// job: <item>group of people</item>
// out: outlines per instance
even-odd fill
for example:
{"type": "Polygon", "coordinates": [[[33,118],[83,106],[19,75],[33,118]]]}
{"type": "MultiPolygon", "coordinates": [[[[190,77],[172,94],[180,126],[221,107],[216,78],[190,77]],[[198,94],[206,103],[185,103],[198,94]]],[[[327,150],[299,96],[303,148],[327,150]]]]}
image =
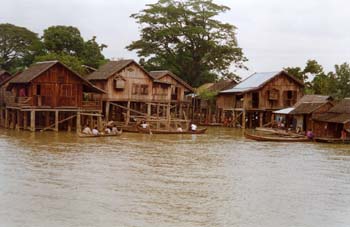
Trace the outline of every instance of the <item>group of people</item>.
{"type": "Polygon", "coordinates": [[[109,122],[108,122],[103,132],[101,132],[99,131],[97,126],[95,127],[91,130],[89,126],[87,125],[86,124],[82,132],[83,134],[96,136],[108,134],[115,135],[118,133],[118,130],[113,121],[109,122]]]}
{"type": "MultiPolygon", "coordinates": [[[[148,123],[145,121],[141,121],[140,126],[141,128],[146,129],[150,127],[148,123]]],[[[191,122],[189,126],[189,130],[194,131],[198,130],[197,129],[197,125],[191,122]]],[[[178,132],[182,132],[184,131],[182,127],[181,126],[177,126],[176,131],[178,132]]]]}

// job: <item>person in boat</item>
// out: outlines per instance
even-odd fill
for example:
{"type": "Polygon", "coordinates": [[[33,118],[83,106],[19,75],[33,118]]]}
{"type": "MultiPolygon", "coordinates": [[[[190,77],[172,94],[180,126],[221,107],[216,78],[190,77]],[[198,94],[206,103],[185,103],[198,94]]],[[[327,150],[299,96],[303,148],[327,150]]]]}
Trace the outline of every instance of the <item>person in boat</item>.
{"type": "Polygon", "coordinates": [[[114,135],[118,133],[118,129],[117,128],[115,125],[113,125],[112,130],[112,134],[114,134],[114,135]]]}
{"type": "Polygon", "coordinates": [[[111,134],[112,132],[111,128],[107,126],[105,129],[105,134],[111,134]]]}
{"type": "Polygon", "coordinates": [[[341,139],[344,140],[347,138],[347,132],[344,128],[341,132],[341,139]]]}
{"type": "Polygon", "coordinates": [[[82,132],[82,133],[88,135],[92,135],[92,132],[89,126],[87,125],[86,124],[82,132]]]}
{"type": "Polygon", "coordinates": [[[183,130],[181,126],[178,126],[176,131],[179,132],[183,132],[183,130]]]}
{"type": "Polygon", "coordinates": [[[96,136],[100,135],[100,133],[97,127],[97,125],[92,131],[92,135],[96,136]]]}
{"type": "Polygon", "coordinates": [[[148,127],[148,123],[147,125],[146,121],[142,121],[140,125],[143,129],[149,128],[148,127]]]}
{"type": "Polygon", "coordinates": [[[314,137],[314,135],[311,129],[309,129],[306,134],[307,138],[309,139],[313,139],[314,137]]]}
{"type": "Polygon", "coordinates": [[[193,123],[191,123],[190,126],[190,130],[192,131],[196,131],[197,129],[197,125],[193,123]]]}

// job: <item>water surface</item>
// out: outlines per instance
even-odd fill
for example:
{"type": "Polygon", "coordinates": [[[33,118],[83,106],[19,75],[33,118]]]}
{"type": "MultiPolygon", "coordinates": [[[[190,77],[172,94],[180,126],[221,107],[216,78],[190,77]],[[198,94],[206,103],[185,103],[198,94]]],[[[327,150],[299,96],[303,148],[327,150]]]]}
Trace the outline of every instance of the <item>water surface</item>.
{"type": "Polygon", "coordinates": [[[155,135],[125,134],[117,138],[77,138],[74,134],[46,132],[34,134],[27,132],[21,132],[0,130],[0,226],[33,226],[37,227],[56,226],[138,226],[182,226],[220,226],[249,227],[261,226],[278,227],[282,226],[305,227],[346,227],[350,226],[350,145],[331,145],[307,143],[259,143],[244,139],[240,130],[216,128],[210,128],[207,135],[155,135]]]}

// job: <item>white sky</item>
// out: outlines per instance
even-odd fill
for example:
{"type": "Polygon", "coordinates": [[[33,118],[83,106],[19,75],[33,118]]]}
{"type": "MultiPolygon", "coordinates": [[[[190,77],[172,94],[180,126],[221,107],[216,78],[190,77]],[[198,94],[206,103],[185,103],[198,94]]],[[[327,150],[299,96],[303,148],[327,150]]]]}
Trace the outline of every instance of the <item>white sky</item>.
{"type": "MultiPolygon", "coordinates": [[[[260,71],[277,71],[287,66],[299,66],[303,67],[308,59],[315,59],[324,66],[327,71],[332,70],[334,65],[349,61],[350,57],[350,1],[344,0],[222,0],[214,0],[214,2],[229,6],[231,11],[219,17],[224,21],[236,25],[238,29],[238,41],[249,61],[246,65],[249,67],[249,71],[240,73],[243,77],[253,72],[260,71]]],[[[96,34],[98,43],[105,43],[109,47],[103,52],[107,58],[131,58],[138,59],[135,53],[127,51],[125,47],[132,41],[138,39],[139,35],[138,26],[130,16],[144,8],[146,3],[155,3],[157,0],[130,0],[126,1],[114,0],[0,0],[0,23],[10,23],[20,26],[24,26],[37,33],[42,34],[43,29],[53,25],[71,25],[79,28],[84,38],[88,39],[96,34]]]]}

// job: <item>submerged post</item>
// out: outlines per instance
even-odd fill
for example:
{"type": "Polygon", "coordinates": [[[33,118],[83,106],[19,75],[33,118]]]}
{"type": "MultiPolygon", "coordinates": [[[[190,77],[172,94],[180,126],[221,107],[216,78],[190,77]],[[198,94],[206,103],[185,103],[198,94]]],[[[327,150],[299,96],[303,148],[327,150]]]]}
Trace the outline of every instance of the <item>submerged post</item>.
{"type": "Polygon", "coordinates": [[[54,131],[57,132],[59,131],[59,111],[56,110],[55,113],[55,126],[54,131]]]}
{"type": "Polygon", "coordinates": [[[31,111],[30,124],[30,130],[33,132],[35,132],[36,129],[35,128],[36,123],[35,122],[35,110],[33,110],[31,111]]]}
{"type": "Polygon", "coordinates": [[[81,131],[81,117],[80,112],[77,112],[76,123],[76,129],[77,133],[80,133],[81,131]]]}

